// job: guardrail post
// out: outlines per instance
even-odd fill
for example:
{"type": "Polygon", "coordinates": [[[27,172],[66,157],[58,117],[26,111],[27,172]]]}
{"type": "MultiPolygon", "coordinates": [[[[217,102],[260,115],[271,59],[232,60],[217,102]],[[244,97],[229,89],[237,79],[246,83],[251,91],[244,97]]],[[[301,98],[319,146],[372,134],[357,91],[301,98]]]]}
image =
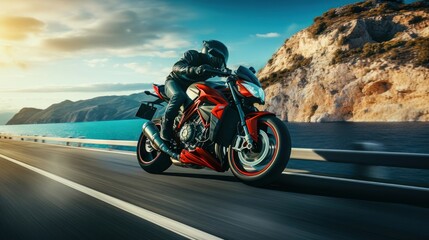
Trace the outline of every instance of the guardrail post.
{"type": "MultiPolygon", "coordinates": [[[[80,142],[78,142],[77,145],[77,147],[81,147],[84,145],[80,142]]],[[[85,136],[80,136],[77,138],[81,139],[85,139],[85,136]]]]}
{"type": "MultiPolygon", "coordinates": [[[[379,166],[367,165],[353,164],[355,165],[354,170],[355,168],[355,176],[363,178],[386,178],[389,176],[388,175],[386,171],[383,167],[379,166]]],[[[369,151],[380,151],[384,150],[384,148],[382,144],[373,142],[358,142],[353,144],[353,145],[356,150],[369,151]]]]}

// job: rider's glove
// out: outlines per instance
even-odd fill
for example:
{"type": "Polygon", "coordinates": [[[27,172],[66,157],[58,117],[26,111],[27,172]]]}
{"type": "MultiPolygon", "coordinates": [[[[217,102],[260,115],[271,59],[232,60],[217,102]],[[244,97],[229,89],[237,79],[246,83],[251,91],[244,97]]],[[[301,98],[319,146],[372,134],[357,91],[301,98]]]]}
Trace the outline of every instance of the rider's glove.
{"type": "Polygon", "coordinates": [[[210,74],[210,70],[211,70],[215,69],[211,66],[207,64],[204,64],[197,67],[190,67],[189,69],[189,73],[195,75],[205,75],[210,74]]]}

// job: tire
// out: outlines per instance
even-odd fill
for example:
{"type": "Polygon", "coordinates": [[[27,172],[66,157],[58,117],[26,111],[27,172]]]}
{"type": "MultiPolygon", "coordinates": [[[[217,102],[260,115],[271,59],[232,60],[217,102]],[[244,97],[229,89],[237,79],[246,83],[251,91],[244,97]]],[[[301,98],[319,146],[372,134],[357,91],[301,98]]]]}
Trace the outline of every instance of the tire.
{"type": "Polygon", "coordinates": [[[138,140],[137,150],[137,158],[138,162],[142,169],[149,173],[155,174],[159,174],[163,172],[169,168],[172,164],[172,163],[168,155],[150,147],[153,150],[149,152],[146,146],[147,141],[147,137],[142,132],[138,140]]]}
{"type": "Polygon", "coordinates": [[[291,141],[289,132],[285,124],[279,119],[274,116],[264,116],[258,120],[258,129],[259,133],[257,145],[257,150],[244,150],[240,152],[232,149],[232,146],[229,147],[228,156],[228,160],[232,173],[239,179],[246,184],[259,187],[268,185],[280,177],[290,158],[291,150],[291,141]]]}

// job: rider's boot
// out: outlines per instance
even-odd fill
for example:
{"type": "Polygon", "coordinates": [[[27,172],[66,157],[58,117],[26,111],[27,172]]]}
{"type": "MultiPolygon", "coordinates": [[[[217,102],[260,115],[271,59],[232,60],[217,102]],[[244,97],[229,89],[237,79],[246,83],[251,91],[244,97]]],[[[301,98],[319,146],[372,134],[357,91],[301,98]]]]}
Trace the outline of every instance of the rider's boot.
{"type": "Polygon", "coordinates": [[[164,117],[161,121],[161,126],[160,137],[169,147],[172,140],[173,136],[172,137],[173,125],[173,121],[169,119],[164,117]]]}

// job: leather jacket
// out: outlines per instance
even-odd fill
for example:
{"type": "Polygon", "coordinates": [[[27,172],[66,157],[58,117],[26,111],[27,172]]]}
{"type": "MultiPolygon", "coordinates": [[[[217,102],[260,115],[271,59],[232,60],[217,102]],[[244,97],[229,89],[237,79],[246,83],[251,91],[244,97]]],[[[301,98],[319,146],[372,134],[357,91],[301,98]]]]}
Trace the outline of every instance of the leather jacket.
{"type": "Polygon", "coordinates": [[[195,68],[204,64],[212,65],[210,59],[210,57],[205,54],[199,52],[195,50],[190,50],[185,52],[182,58],[177,62],[173,65],[172,72],[168,75],[166,80],[173,80],[179,83],[182,87],[186,88],[193,83],[196,82],[205,81],[212,76],[205,74],[201,75],[195,74],[195,71],[192,71],[192,68],[195,68]]]}

